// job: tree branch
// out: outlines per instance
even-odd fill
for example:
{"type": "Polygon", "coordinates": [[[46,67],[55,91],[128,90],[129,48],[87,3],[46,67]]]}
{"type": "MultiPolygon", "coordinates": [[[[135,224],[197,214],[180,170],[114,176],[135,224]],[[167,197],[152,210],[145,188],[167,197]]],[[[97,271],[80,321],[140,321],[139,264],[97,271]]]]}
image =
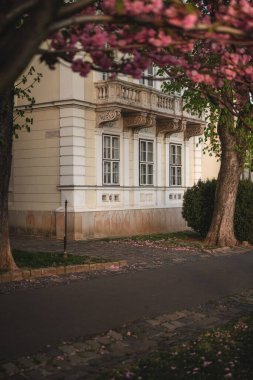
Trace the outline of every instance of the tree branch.
{"type": "Polygon", "coordinates": [[[81,16],[75,16],[56,22],[52,23],[49,28],[49,32],[52,33],[61,29],[64,28],[74,25],[89,23],[108,23],[113,21],[115,19],[111,16],[101,15],[94,15],[96,16],[88,15],[83,15],[81,16]]]}
{"type": "Polygon", "coordinates": [[[8,88],[12,86],[15,81],[29,63],[36,52],[37,48],[48,35],[48,28],[50,24],[55,18],[61,0],[44,0],[42,6],[41,1],[29,12],[29,16],[20,29],[11,28],[11,32],[3,35],[3,36],[0,40],[0,95],[8,88]],[[28,38],[27,36],[31,35],[32,30],[32,38],[28,38]]]}
{"type": "Polygon", "coordinates": [[[62,6],[57,14],[57,19],[60,20],[65,19],[77,13],[87,7],[96,2],[96,0],[81,0],[77,3],[75,3],[62,6]]]}
{"type": "Polygon", "coordinates": [[[6,13],[1,21],[0,28],[0,33],[2,33],[7,26],[8,28],[8,26],[19,18],[38,4],[38,0],[29,0],[24,3],[17,5],[8,13],[6,13]]]}

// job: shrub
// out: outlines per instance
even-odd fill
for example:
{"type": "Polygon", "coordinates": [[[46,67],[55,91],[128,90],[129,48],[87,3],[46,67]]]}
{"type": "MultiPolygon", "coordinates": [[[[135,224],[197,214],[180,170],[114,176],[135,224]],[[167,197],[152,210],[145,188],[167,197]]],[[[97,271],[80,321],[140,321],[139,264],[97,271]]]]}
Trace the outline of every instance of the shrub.
{"type": "Polygon", "coordinates": [[[190,227],[197,232],[199,232],[202,237],[205,237],[210,227],[212,218],[214,202],[216,184],[216,180],[208,181],[204,182],[199,180],[197,184],[187,190],[184,195],[183,206],[182,214],[185,219],[190,227]]]}
{"type": "Polygon", "coordinates": [[[250,241],[253,245],[253,182],[248,180],[240,181],[237,197],[235,211],[234,225],[235,229],[235,234],[238,240],[243,241],[250,241]]]}
{"type": "MultiPolygon", "coordinates": [[[[210,227],[213,213],[215,193],[216,184],[216,180],[208,181],[204,182],[200,180],[196,185],[186,190],[184,197],[182,214],[187,222],[189,227],[198,232],[199,232],[202,237],[205,237],[210,227]]],[[[247,240],[253,243],[253,183],[248,180],[244,180],[239,183],[234,220],[235,234],[236,238],[241,241],[247,240]]]]}

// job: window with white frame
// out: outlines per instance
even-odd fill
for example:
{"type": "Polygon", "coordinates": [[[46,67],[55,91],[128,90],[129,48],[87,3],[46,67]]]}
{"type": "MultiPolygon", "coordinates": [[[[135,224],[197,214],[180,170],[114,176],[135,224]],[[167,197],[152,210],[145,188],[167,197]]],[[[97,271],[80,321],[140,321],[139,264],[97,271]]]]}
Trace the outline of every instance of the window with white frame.
{"type": "Polygon", "coordinates": [[[106,81],[107,80],[109,79],[109,73],[107,72],[103,72],[101,73],[102,75],[102,80],[106,81]]]}
{"type": "Polygon", "coordinates": [[[170,144],[170,186],[182,186],[182,145],[180,144],[170,144]]]}
{"type": "Polygon", "coordinates": [[[119,176],[120,156],[120,137],[111,135],[103,135],[103,185],[119,185],[119,176]]]}
{"type": "Polygon", "coordinates": [[[139,169],[140,185],[153,185],[153,176],[154,162],[153,141],[147,140],[140,140],[139,145],[139,169]]]}
{"type": "Polygon", "coordinates": [[[152,78],[153,78],[154,74],[154,68],[153,64],[150,64],[147,69],[143,72],[143,76],[140,80],[140,83],[150,87],[154,87],[154,82],[152,78]],[[146,77],[148,78],[143,78],[146,77]]]}

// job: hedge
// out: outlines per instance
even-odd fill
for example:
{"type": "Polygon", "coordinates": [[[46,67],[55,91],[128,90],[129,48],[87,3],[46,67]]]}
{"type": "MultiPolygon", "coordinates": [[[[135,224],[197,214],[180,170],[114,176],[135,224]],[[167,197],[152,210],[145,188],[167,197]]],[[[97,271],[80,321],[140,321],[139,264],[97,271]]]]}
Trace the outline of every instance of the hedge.
{"type": "MultiPolygon", "coordinates": [[[[199,232],[202,237],[205,237],[210,227],[213,213],[215,193],[216,184],[217,180],[208,180],[204,182],[200,180],[197,184],[187,190],[184,195],[182,214],[188,225],[190,227],[197,232],[199,232]]],[[[242,180],[239,184],[236,202],[234,221],[235,235],[238,240],[243,241],[249,241],[253,244],[253,182],[246,180],[242,180]]]]}

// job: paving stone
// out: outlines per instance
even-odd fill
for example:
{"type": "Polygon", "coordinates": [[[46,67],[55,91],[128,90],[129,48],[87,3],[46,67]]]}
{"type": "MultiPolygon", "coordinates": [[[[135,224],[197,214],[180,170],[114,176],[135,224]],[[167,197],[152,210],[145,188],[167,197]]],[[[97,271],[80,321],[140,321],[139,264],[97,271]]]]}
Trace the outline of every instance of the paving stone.
{"type": "Polygon", "coordinates": [[[146,320],[146,322],[153,326],[158,326],[162,323],[160,321],[155,319],[150,319],[152,320],[146,320]]]}
{"type": "Polygon", "coordinates": [[[174,321],[182,318],[186,316],[186,314],[182,312],[181,313],[179,312],[174,312],[176,313],[168,314],[167,321],[174,321]]]}
{"type": "Polygon", "coordinates": [[[92,359],[87,357],[85,358],[78,355],[72,355],[74,356],[70,356],[68,359],[71,365],[74,366],[83,365],[87,364],[88,361],[92,359]]]}
{"type": "Polygon", "coordinates": [[[201,313],[196,312],[192,312],[188,314],[190,315],[190,317],[195,320],[199,320],[207,318],[207,316],[201,313]]]}
{"type": "Polygon", "coordinates": [[[132,348],[130,348],[129,344],[124,343],[120,341],[117,341],[113,343],[109,346],[110,353],[111,351],[113,354],[114,355],[121,355],[128,352],[132,351],[132,348]]]}
{"type": "Polygon", "coordinates": [[[39,368],[38,370],[38,374],[39,372],[42,377],[46,379],[49,378],[49,377],[52,373],[52,371],[47,370],[49,369],[43,368],[39,368]]]}
{"type": "Polygon", "coordinates": [[[36,365],[34,362],[34,360],[30,358],[24,357],[22,357],[18,359],[19,368],[21,366],[23,368],[30,368],[36,365]]]}
{"type": "MultiPolygon", "coordinates": [[[[62,359],[58,357],[54,358],[54,359],[50,361],[50,364],[55,367],[62,367],[62,366],[64,362],[64,356],[62,359]]],[[[66,361],[66,358],[65,359],[66,361]]]]}
{"type": "Polygon", "coordinates": [[[100,358],[100,354],[95,352],[88,352],[86,351],[85,353],[81,353],[78,355],[90,361],[95,359],[100,358]]]}
{"type": "Polygon", "coordinates": [[[14,380],[24,380],[24,376],[22,372],[21,374],[16,374],[10,377],[12,378],[9,379],[14,380]]]}
{"type": "Polygon", "coordinates": [[[37,354],[34,358],[34,362],[38,364],[43,364],[47,362],[48,360],[48,356],[47,358],[46,354],[41,353],[37,354]]]}
{"type": "Polygon", "coordinates": [[[89,339],[91,340],[87,340],[86,343],[86,350],[89,351],[94,352],[98,351],[99,347],[100,349],[100,344],[94,339],[89,339]]]}
{"type": "Polygon", "coordinates": [[[173,331],[177,328],[174,324],[167,322],[163,324],[163,327],[169,330],[169,331],[173,331]]]}
{"type": "Polygon", "coordinates": [[[119,333],[113,330],[110,330],[107,334],[108,336],[117,341],[119,341],[123,340],[123,338],[122,334],[119,333]]]}
{"type": "Polygon", "coordinates": [[[74,355],[75,353],[75,347],[71,345],[62,345],[58,347],[60,348],[59,349],[63,352],[69,355],[74,355]]]}
{"type": "Polygon", "coordinates": [[[73,343],[73,347],[80,352],[81,350],[81,352],[86,350],[87,348],[87,346],[85,342],[75,342],[77,343],[73,343]]]}
{"type": "MultiPolygon", "coordinates": [[[[34,380],[40,380],[49,379],[49,376],[53,373],[50,371],[46,371],[46,373],[48,374],[44,375],[42,369],[37,369],[39,370],[32,370],[24,374],[23,379],[34,380]]],[[[11,378],[10,380],[12,380],[11,378]]]]}
{"type": "Polygon", "coordinates": [[[5,371],[5,373],[9,376],[13,375],[19,372],[19,368],[13,363],[9,362],[9,363],[4,364],[0,367],[5,371]]]}
{"type": "Polygon", "coordinates": [[[167,322],[171,319],[170,316],[172,314],[166,314],[162,315],[156,318],[156,319],[159,323],[160,324],[165,323],[163,322],[167,322]]]}
{"type": "Polygon", "coordinates": [[[176,325],[176,329],[177,328],[184,326],[184,323],[181,322],[177,320],[173,321],[171,321],[171,325],[172,323],[175,327],[176,325]]]}
{"type": "Polygon", "coordinates": [[[98,336],[100,337],[96,337],[96,342],[97,340],[100,344],[105,345],[109,345],[112,341],[110,337],[111,336],[98,336]]]}

